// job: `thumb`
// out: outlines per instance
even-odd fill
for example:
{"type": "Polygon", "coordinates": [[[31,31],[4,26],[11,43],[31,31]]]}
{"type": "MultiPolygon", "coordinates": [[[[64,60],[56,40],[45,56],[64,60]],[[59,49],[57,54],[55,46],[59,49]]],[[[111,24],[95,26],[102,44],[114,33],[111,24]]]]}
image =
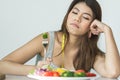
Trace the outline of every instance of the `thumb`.
{"type": "Polygon", "coordinates": [[[91,38],[92,33],[93,32],[89,31],[88,36],[88,38],[91,38]]]}

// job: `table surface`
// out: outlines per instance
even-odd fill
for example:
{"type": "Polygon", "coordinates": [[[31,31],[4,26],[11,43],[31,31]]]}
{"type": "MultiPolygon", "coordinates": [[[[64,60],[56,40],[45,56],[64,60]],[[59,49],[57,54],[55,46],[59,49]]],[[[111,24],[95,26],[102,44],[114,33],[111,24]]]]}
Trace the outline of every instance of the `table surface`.
{"type": "MultiPolygon", "coordinates": [[[[22,76],[10,75],[6,75],[6,78],[3,80],[36,80],[34,79],[29,78],[26,76],[22,76]]],[[[120,80],[120,79],[111,79],[100,77],[99,77],[94,80],[120,80]]]]}

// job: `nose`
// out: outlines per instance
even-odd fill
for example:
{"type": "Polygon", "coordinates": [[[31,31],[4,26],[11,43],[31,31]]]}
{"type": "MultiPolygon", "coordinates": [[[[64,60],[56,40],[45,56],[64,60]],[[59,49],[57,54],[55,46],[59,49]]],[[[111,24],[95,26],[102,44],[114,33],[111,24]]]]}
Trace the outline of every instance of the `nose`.
{"type": "Polygon", "coordinates": [[[80,22],[81,22],[81,15],[77,15],[75,18],[75,21],[80,22]]]}

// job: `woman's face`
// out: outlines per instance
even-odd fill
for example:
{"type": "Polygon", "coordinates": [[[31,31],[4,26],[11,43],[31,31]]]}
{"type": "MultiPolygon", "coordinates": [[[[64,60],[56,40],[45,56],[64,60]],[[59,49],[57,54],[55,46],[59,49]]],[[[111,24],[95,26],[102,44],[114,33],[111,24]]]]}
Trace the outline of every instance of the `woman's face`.
{"type": "Polygon", "coordinates": [[[67,29],[69,33],[77,36],[83,35],[87,32],[89,31],[89,27],[91,22],[92,22],[93,18],[93,13],[91,9],[85,4],[87,3],[82,2],[77,4],[76,4],[73,8],[68,15],[67,24],[67,29]]]}

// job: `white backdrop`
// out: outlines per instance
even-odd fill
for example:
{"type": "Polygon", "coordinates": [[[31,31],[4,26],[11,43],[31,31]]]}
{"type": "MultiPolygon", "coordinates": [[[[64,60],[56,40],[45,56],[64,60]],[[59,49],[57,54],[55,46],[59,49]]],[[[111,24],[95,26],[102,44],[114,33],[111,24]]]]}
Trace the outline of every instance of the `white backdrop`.
{"type": "MultiPolygon", "coordinates": [[[[60,29],[61,24],[64,16],[69,5],[72,0],[0,0],[0,59],[24,44],[39,34],[43,32],[56,30],[60,29]]],[[[103,22],[110,25],[113,30],[114,36],[119,50],[120,52],[120,38],[118,35],[120,24],[119,20],[120,18],[120,9],[118,9],[120,6],[119,7],[120,0],[98,0],[103,10],[103,22]]],[[[105,51],[104,38],[103,34],[100,39],[99,44],[100,48],[105,51]]],[[[35,60],[35,58],[34,58],[27,63],[28,64],[34,64],[35,60]]]]}

